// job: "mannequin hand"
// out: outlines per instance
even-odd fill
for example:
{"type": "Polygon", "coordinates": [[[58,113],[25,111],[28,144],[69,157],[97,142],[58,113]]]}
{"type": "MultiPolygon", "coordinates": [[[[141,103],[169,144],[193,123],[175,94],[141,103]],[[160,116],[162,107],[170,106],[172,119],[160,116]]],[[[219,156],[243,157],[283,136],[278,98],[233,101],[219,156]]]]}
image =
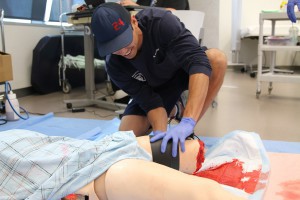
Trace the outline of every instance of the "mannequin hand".
{"type": "Polygon", "coordinates": [[[297,5],[299,12],[300,10],[300,0],[288,0],[287,9],[287,14],[290,20],[294,23],[296,22],[296,18],[294,10],[294,7],[297,5]]]}
{"type": "Polygon", "coordinates": [[[180,144],[182,152],[185,152],[185,139],[194,132],[193,131],[193,130],[196,124],[196,122],[191,118],[182,118],[181,122],[175,127],[170,130],[166,132],[160,132],[150,139],[150,142],[154,142],[162,138],[163,138],[161,146],[161,152],[164,153],[165,153],[168,141],[171,139],[173,140],[172,147],[172,156],[175,157],[177,156],[177,150],[178,142],[180,142],[180,144]]]}

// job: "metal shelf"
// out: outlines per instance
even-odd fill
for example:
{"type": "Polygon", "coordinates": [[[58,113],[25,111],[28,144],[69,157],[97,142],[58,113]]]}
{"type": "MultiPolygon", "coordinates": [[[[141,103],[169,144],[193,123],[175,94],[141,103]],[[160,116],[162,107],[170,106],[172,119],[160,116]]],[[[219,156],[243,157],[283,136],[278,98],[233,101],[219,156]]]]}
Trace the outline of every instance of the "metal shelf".
{"type": "MultiPolygon", "coordinates": [[[[275,37],[275,27],[276,21],[281,21],[290,20],[285,12],[275,12],[273,13],[260,13],[259,23],[260,27],[259,28],[259,33],[258,56],[258,62],[257,85],[256,96],[258,99],[261,92],[261,83],[264,81],[269,83],[269,88],[268,90],[270,95],[273,88],[272,83],[275,82],[283,82],[296,83],[300,83],[300,75],[289,74],[275,73],[279,71],[282,72],[285,70],[278,70],[275,68],[276,62],[276,55],[277,51],[300,51],[300,46],[285,46],[265,45],[263,42],[263,36],[264,38],[263,30],[264,20],[271,20],[272,24],[272,31],[271,35],[275,37]],[[271,56],[270,73],[263,73],[262,67],[263,51],[271,51],[271,56]]],[[[297,19],[300,19],[300,12],[297,12],[296,15],[297,19]]]]}
{"type": "MultiPolygon", "coordinates": [[[[289,20],[286,12],[264,12],[260,14],[260,17],[264,20],[269,20],[280,21],[284,21],[289,20]]],[[[296,18],[300,18],[300,12],[295,12],[296,18]]]]}
{"type": "Polygon", "coordinates": [[[267,45],[262,45],[260,49],[262,51],[284,51],[288,50],[295,51],[300,51],[300,46],[283,46],[267,45]]]}
{"type": "Polygon", "coordinates": [[[285,82],[296,83],[300,83],[300,75],[288,74],[290,75],[283,74],[279,74],[268,72],[270,73],[265,73],[261,75],[260,76],[260,81],[273,82],[273,81],[280,82],[285,82]]]}

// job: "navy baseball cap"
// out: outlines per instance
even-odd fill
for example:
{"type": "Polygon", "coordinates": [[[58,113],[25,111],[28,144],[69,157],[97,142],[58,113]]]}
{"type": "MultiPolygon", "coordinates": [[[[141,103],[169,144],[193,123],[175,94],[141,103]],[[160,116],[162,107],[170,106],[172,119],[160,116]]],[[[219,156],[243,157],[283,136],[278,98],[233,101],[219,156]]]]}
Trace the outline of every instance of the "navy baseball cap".
{"type": "Polygon", "coordinates": [[[98,51],[100,56],[106,56],[127,46],[132,42],[133,37],[133,33],[131,25],[131,16],[129,12],[125,8],[119,4],[110,2],[111,3],[106,3],[102,4],[96,8],[94,12],[92,17],[91,24],[92,31],[96,40],[97,48],[98,46],[98,51]]]}

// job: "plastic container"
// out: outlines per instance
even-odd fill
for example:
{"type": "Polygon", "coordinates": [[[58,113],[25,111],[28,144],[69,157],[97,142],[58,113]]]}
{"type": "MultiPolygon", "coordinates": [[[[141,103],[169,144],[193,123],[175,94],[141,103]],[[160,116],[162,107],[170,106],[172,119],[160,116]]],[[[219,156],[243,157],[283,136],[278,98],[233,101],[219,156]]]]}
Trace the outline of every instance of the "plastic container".
{"type": "Polygon", "coordinates": [[[291,45],[297,45],[298,41],[298,35],[299,31],[298,27],[294,26],[292,26],[289,30],[289,35],[291,39],[291,45]]]}
{"type": "Polygon", "coordinates": [[[19,119],[19,117],[16,113],[20,114],[19,102],[18,101],[16,97],[16,94],[11,91],[10,92],[7,96],[8,96],[9,102],[6,98],[5,104],[6,118],[6,120],[11,121],[15,121],[19,119]],[[10,100],[11,105],[9,103],[10,100]],[[13,108],[11,107],[12,104],[13,108]]]}
{"type": "Polygon", "coordinates": [[[266,38],[266,41],[268,45],[283,46],[291,45],[291,39],[290,37],[282,36],[270,36],[266,38]]]}

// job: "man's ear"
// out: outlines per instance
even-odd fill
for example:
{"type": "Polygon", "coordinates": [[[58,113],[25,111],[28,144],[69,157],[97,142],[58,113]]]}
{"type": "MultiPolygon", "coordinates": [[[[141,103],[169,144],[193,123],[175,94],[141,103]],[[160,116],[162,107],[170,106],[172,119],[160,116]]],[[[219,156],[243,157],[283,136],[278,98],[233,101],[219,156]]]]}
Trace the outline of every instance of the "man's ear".
{"type": "Polygon", "coordinates": [[[135,19],[135,15],[132,15],[131,18],[131,22],[132,26],[136,26],[138,23],[136,17],[135,19]]]}

